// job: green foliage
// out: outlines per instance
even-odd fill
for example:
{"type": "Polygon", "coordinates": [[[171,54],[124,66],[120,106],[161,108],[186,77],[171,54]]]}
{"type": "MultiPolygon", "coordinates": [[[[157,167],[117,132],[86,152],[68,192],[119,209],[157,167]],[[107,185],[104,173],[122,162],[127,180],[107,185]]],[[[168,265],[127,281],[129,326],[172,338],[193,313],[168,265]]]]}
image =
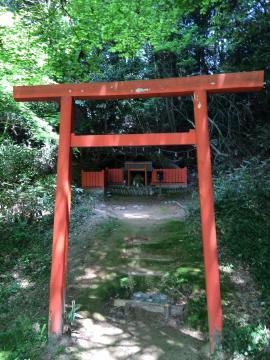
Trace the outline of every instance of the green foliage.
{"type": "Polygon", "coordinates": [[[2,186],[10,186],[16,184],[30,183],[34,180],[41,174],[50,173],[54,167],[55,163],[55,152],[53,147],[45,146],[39,149],[24,145],[18,145],[8,141],[6,141],[0,145],[1,166],[0,173],[0,183],[2,186]]]}
{"type": "Polygon", "coordinates": [[[33,148],[25,145],[17,145],[9,141],[0,144],[0,156],[2,160],[2,165],[0,171],[0,211],[1,209],[0,220],[9,221],[24,219],[31,221],[52,212],[55,187],[55,177],[50,174],[54,166],[54,152],[52,146],[45,146],[40,149],[33,148]]]}
{"type": "Polygon", "coordinates": [[[129,277],[124,277],[120,279],[120,286],[123,288],[127,288],[131,287],[130,284],[129,277]]]}
{"type": "Polygon", "coordinates": [[[242,260],[250,269],[256,278],[262,289],[268,291],[270,271],[269,262],[270,251],[269,240],[270,226],[269,222],[270,204],[269,192],[270,188],[269,167],[269,161],[260,161],[255,158],[249,161],[245,161],[241,167],[233,169],[225,174],[220,174],[215,183],[216,204],[217,218],[217,225],[222,243],[231,251],[233,255],[242,260]]]}
{"type": "Polygon", "coordinates": [[[240,356],[247,359],[263,360],[267,360],[269,357],[269,352],[270,330],[261,324],[257,325],[253,324],[244,326],[241,326],[234,324],[234,327],[231,322],[224,322],[224,346],[232,351],[235,357],[240,356]]]}
{"type": "Polygon", "coordinates": [[[47,339],[47,326],[45,322],[40,326],[38,322],[34,324],[26,316],[20,315],[17,319],[12,325],[9,330],[4,333],[0,332],[0,358],[4,360],[10,360],[26,358],[28,359],[29,357],[36,358],[40,356],[43,348],[47,339]]]}
{"type": "Polygon", "coordinates": [[[192,1],[181,0],[176,3],[172,0],[158,1],[151,0],[135,1],[116,0],[110,1],[71,0],[64,2],[53,0],[48,3],[39,1],[26,4],[22,1],[13,14],[9,10],[9,1],[1,11],[10,19],[2,29],[2,46],[5,51],[2,56],[5,75],[12,73],[13,67],[20,76],[18,80],[34,83],[48,81],[53,77],[61,81],[69,79],[89,81],[89,74],[100,70],[100,62],[103,53],[119,55],[128,59],[136,57],[147,57],[147,47],[156,54],[172,53],[178,56],[177,62],[183,73],[210,70],[230,69],[231,65],[255,68],[267,66],[267,56],[269,60],[269,45],[267,29],[267,23],[269,19],[269,5],[267,1],[251,1],[225,2],[218,0],[192,1]],[[258,57],[262,49],[264,54],[264,59],[258,57]],[[257,37],[261,42],[252,41],[257,37]],[[240,57],[240,50],[245,54],[240,57]]]}
{"type": "MultiPolygon", "coordinates": [[[[268,25],[270,13],[268,1],[245,0],[225,2],[220,0],[190,1],[154,0],[132,1],[121,0],[105,1],[101,0],[37,1],[32,2],[4,0],[1,4],[0,20],[3,24],[0,29],[1,44],[0,61],[0,75],[2,86],[10,92],[12,85],[62,82],[103,81],[154,78],[237,71],[265,69],[267,82],[270,58],[268,25]]],[[[215,161],[218,165],[226,167],[228,162],[237,162],[248,153],[255,154],[269,144],[269,132],[264,131],[269,116],[269,104],[267,92],[260,96],[223,96],[210,98],[210,106],[212,147],[215,161]],[[257,132],[260,127],[263,138],[263,146],[257,142],[257,132]]],[[[169,99],[163,100],[153,99],[142,101],[125,101],[124,105],[116,102],[104,103],[77,103],[78,111],[76,115],[79,130],[93,133],[112,132],[160,132],[188,130],[193,122],[193,112],[190,101],[183,99],[169,99]]],[[[0,115],[0,127],[5,129],[8,121],[8,131],[4,129],[4,134],[12,132],[13,137],[29,138],[29,128],[35,128],[36,141],[45,142],[46,132],[45,123],[57,127],[57,111],[52,111],[43,106],[43,113],[36,117],[37,109],[29,105],[21,107],[13,105],[22,111],[15,114],[6,109],[2,120],[0,115]],[[16,123],[15,133],[11,124],[16,123]]],[[[99,156],[92,156],[101,162],[105,157],[102,152],[99,156]]],[[[7,101],[3,99],[3,109],[7,101]]]]}
{"type": "Polygon", "coordinates": [[[31,143],[36,145],[51,144],[55,144],[58,136],[54,130],[55,124],[55,120],[53,121],[50,119],[57,117],[56,111],[53,106],[43,107],[43,114],[39,113],[38,117],[28,104],[20,104],[15,102],[10,91],[10,86],[5,86],[0,79],[0,144],[7,139],[11,139],[17,143],[31,143]],[[46,115],[46,120],[44,119],[46,115]]]}
{"type": "Polygon", "coordinates": [[[18,85],[26,82],[30,84],[35,84],[48,81],[50,79],[45,76],[43,69],[44,61],[46,57],[46,53],[43,51],[44,47],[42,44],[38,44],[35,34],[35,26],[25,26],[27,22],[25,18],[26,13],[22,10],[14,13],[8,11],[6,7],[0,4],[0,19],[3,25],[0,28],[1,48],[0,65],[0,75],[1,81],[5,83],[16,82],[18,85]]]}
{"type": "Polygon", "coordinates": [[[121,277],[119,278],[119,282],[120,288],[124,290],[125,291],[120,291],[120,295],[122,292],[122,297],[129,299],[134,293],[140,291],[144,292],[151,291],[159,291],[160,289],[159,285],[157,285],[157,279],[154,278],[137,275],[128,275],[130,276],[121,277]]]}
{"type": "Polygon", "coordinates": [[[76,305],[75,300],[72,300],[72,302],[69,311],[68,310],[65,314],[66,316],[65,318],[65,322],[70,325],[73,326],[76,318],[76,314],[78,310],[79,310],[81,306],[80,305],[76,305]]]}
{"type": "MultiPolygon", "coordinates": [[[[269,304],[269,282],[270,272],[269,261],[270,251],[269,240],[270,228],[269,223],[270,203],[269,192],[270,188],[269,167],[269,161],[262,161],[254,158],[249,161],[244,161],[241,166],[225,173],[221,173],[215,181],[216,211],[217,226],[220,244],[229,251],[231,258],[243,262],[256,280],[256,284],[262,292],[262,300],[269,304]]],[[[264,324],[269,324],[270,314],[268,309],[264,315],[264,319],[258,319],[257,323],[240,324],[239,318],[237,318],[231,314],[226,315],[224,327],[224,347],[230,351],[249,359],[268,359],[269,355],[269,330],[264,324]]]]}
{"type": "Polygon", "coordinates": [[[0,222],[0,278],[1,282],[0,293],[1,312],[0,315],[0,357],[7,360],[33,358],[39,358],[43,352],[43,348],[47,340],[47,301],[43,302],[48,296],[48,288],[51,247],[51,233],[50,229],[52,224],[44,219],[44,221],[30,225],[25,222],[11,223],[11,224],[0,222]]]}
{"type": "Polygon", "coordinates": [[[24,219],[30,222],[41,217],[52,213],[54,204],[55,186],[55,176],[51,175],[34,182],[30,185],[19,185],[14,189],[6,189],[1,191],[0,200],[1,217],[6,221],[22,220],[24,219]]]}

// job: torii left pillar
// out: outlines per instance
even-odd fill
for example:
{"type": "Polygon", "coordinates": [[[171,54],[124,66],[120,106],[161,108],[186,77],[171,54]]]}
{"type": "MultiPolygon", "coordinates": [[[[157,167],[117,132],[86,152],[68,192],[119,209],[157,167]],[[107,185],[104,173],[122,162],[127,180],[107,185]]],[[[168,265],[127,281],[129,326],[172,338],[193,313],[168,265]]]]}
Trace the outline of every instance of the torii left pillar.
{"type": "Polygon", "coordinates": [[[59,142],[58,150],[57,171],[56,194],[55,210],[53,234],[52,255],[51,277],[50,288],[49,329],[49,333],[53,336],[58,336],[62,334],[63,322],[63,315],[65,307],[65,299],[68,250],[68,238],[70,215],[71,193],[71,142],[73,103],[72,97],[66,96],[62,96],[60,103],[60,119],[59,142]]]}
{"type": "Polygon", "coordinates": [[[194,92],[194,113],[197,148],[198,178],[199,182],[200,207],[201,211],[201,221],[204,261],[205,269],[206,293],[208,312],[208,317],[210,344],[211,353],[219,349],[221,345],[222,323],[222,312],[218,258],[216,231],[213,190],[212,181],[211,160],[209,134],[208,127],[207,92],[201,90],[194,92]]]}

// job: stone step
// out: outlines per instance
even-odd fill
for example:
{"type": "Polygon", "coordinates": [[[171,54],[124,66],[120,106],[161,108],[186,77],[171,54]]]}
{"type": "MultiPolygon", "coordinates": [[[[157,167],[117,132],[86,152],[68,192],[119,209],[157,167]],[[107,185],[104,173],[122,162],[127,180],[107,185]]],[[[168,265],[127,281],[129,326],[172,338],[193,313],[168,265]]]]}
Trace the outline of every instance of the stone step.
{"type": "Polygon", "coordinates": [[[124,240],[125,245],[128,246],[146,245],[153,245],[158,244],[158,242],[145,237],[129,236],[131,237],[125,237],[124,240]]]}
{"type": "Polygon", "coordinates": [[[161,304],[151,303],[143,301],[132,300],[120,299],[115,299],[114,302],[114,306],[117,307],[125,307],[126,311],[130,308],[139,308],[150,312],[159,313],[163,314],[166,320],[168,320],[170,316],[174,317],[175,316],[182,316],[184,313],[186,304],[173,305],[167,304],[161,304]]]}
{"type": "Polygon", "coordinates": [[[169,262],[173,262],[177,260],[178,259],[169,255],[165,255],[153,254],[144,252],[139,248],[135,247],[137,248],[133,248],[123,249],[121,252],[121,258],[126,259],[137,260],[137,261],[141,260],[146,261],[150,261],[169,262]]]}
{"type": "Polygon", "coordinates": [[[155,262],[169,263],[177,261],[177,259],[175,258],[158,256],[150,255],[152,256],[147,256],[141,255],[137,256],[131,255],[122,255],[121,258],[137,261],[136,262],[144,261],[155,262]]]}
{"type": "Polygon", "coordinates": [[[145,269],[128,269],[125,271],[122,272],[129,276],[135,276],[148,277],[152,276],[151,277],[155,276],[158,277],[163,277],[165,273],[166,272],[161,271],[145,269]]]}

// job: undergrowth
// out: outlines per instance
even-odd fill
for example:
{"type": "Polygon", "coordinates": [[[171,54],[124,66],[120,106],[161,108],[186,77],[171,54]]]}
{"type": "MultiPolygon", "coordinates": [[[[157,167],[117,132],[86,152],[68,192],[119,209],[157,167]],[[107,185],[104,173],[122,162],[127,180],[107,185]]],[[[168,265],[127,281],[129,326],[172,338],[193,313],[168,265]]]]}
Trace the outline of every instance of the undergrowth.
{"type": "MultiPolygon", "coordinates": [[[[51,257],[52,231],[53,224],[51,214],[34,221],[27,218],[16,221],[0,221],[0,302],[1,306],[0,319],[0,360],[8,360],[37,359],[42,358],[47,340],[47,336],[49,284],[51,257]]],[[[80,189],[73,189],[73,203],[78,203],[82,197],[80,189]]],[[[84,198],[88,201],[88,210],[92,205],[92,197],[87,193],[84,198]]],[[[81,217],[85,210],[81,208],[76,217],[81,217]]]]}
{"type": "Polygon", "coordinates": [[[0,360],[29,359],[38,359],[47,340],[47,333],[48,293],[51,251],[50,247],[51,241],[51,234],[50,229],[53,223],[49,220],[42,220],[44,221],[29,225],[25,222],[6,224],[0,223],[0,276],[1,280],[0,297],[1,308],[0,319],[0,360]]]}
{"type": "Polygon", "coordinates": [[[266,295],[269,293],[270,287],[269,276],[270,278],[270,265],[269,261],[270,251],[270,244],[269,240],[270,228],[269,216],[270,212],[270,162],[259,162],[255,159],[252,161],[246,162],[240,167],[218,177],[215,184],[217,226],[221,243],[229,249],[232,255],[244,262],[256,279],[258,284],[266,295]]]}
{"type": "Polygon", "coordinates": [[[269,240],[270,228],[269,216],[270,212],[270,161],[260,161],[256,158],[244,162],[240,167],[219,175],[215,182],[215,206],[218,236],[221,247],[226,250],[232,262],[239,261],[245,266],[253,277],[258,288],[261,292],[261,303],[265,304],[264,316],[255,322],[240,323],[245,313],[238,316],[228,315],[224,322],[224,347],[235,355],[250,359],[269,359],[270,323],[270,299],[269,295],[270,285],[270,265],[269,261],[270,253],[270,244],[269,240]]]}

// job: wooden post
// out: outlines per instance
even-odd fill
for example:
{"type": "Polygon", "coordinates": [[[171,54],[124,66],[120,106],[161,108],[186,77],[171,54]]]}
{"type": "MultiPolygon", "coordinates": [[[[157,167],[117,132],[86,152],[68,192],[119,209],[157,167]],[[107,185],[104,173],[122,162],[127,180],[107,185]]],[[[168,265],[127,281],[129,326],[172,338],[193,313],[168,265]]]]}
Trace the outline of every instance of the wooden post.
{"type": "Polygon", "coordinates": [[[72,97],[66,96],[61,98],[60,124],[59,139],[57,167],[57,173],[56,196],[54,218],[53,240],[52,251],[52,265],[51,270],[50,293],[49,316],[49,322],[48,331],[50,336],[55,335],[59,335],[62,333],[63,319],[63,315],[65,303],[65,284],[67,268],[68,246],[68,232],[70,213],[71,189],[71,134],[72,112],[72,97]]]}
{"type": "Polygon", "coordinates": [[[214,204],[212,182],[210,146],[208,128],[207,93],[205,90],[194,91],[194,110],[196,133],[198,170],[199,182],[199,188],[201,212],[201,221],[204,259],[206,280],[206,289],[208,312],[208,317],[210,341],[210,347],[212,353],[219,348],[221,344],[222,324],[222,311],[220,293],[220,285],[218,263],[216,232],[214,209],[214,204]]]}

